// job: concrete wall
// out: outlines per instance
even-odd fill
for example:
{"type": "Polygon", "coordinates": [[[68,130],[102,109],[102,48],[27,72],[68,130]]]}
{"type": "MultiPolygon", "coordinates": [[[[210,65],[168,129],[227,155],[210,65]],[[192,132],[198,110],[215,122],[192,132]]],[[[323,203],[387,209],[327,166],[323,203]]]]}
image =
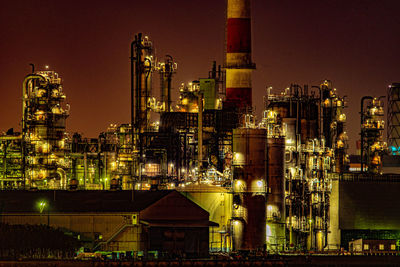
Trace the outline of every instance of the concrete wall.
{"type": "Polygon", "coordinates": [[[340,249],[340,243],[341,239],[339,225],[339,207],[340,209],[339,202],[339,181],[337,180],[333,180],[332,183],[332,189],[330,197],[329,221],[328,236],[328,244],[327,249],[330,250],[335,250],[340,249]]]}
{"type": "Polygon", "coordinates": [[[370,230],[400,230],[400,197],[399,199],[400,186],[400,182],[376,181],[341,181],[339,185],[339,228],[343,230],[361,229],[370,230]]]}
{"type": "Polygon", "coordinates": [[[366,180],[344,181],[333,180],[332,185],[332,189],[330,201],[330,215],[328,241],[328,249],[338,249],[341,247],[347,247],[348,244],[341,244],[341,234],[342,230],[346,230],[350,231],[357,230],[364,230],[368,231],[381,230],[391,230],[400,231],[400,198],[398,197],[400,190],[400,183],[391,181],[366,180]]]}

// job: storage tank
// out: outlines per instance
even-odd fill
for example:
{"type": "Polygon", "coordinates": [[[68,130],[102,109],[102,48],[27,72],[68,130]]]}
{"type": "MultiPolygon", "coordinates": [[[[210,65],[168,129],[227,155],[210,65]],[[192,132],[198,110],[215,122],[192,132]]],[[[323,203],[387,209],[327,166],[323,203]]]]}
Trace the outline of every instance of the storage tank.
{"type": "Polygon", "coordinates": [[[267,138],[267,183],[268,187],[266,216],[267,220],[266,231],[266,237],[267,249],[274,250],[283,250],[285,242],[285,191],[284,168],[285,138],[281,137],[282,138],[267,138]]]}
{"type": "Polygon", "coordinates": [[[266,182],[265,175],[266,137],[267,131],[263,129],[240,128],[233,130],[233,149],[234,181],[233,188],[234,192],[233,203],[233,212],[232,225],[234,241],[234,250],[251,250],[264,247],[265,241],[265,204],[266,182]]]}
{"type": "Polygon", "coordinates": [[[291,123],[292,127],[291,130],[298,130],[297,134],[301,134],[301,142],[304,143],[309,139],[319,138],[318,118],[319,110],[318,104],[315,98],[308,97],[306,98],[299,98],[290,96],[292,97],[278,98],[274,99],[274,101],[270,101],[267,108],[274,111],[278,113],[280,118],[285,122],[285,119],[297,119],[297,125],[291,123]]]}
{"type": "Polygon", "coordinates": [[[310,139],[319,138],[319,124],[318,126],[319,110],[318,99],[311,96],[306,96],[299,102],[300,108],[299,106],[300,112],[301,123],[300,130],[302,143],[304,143],[310,139]]]}

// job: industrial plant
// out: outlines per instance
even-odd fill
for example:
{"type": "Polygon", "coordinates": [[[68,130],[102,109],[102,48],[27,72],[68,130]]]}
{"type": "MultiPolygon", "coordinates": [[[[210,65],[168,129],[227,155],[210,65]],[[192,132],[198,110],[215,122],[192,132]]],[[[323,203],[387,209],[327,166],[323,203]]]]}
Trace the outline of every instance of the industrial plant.
{"type": "Polygon", "coordinates": [[[0,222],[10,224],[43,224],[69,232],[80,239],[85,249],[92,251],[129,251],[137,257],[153,252],[182,253],[187,257],[205,257],[214,252],[262,251],[272,254],[310,251],[323,253],[348,251],[393,253],[399,249],[400,223],[397,193],[400,188],[400,83],[393,83],[387,90],[387,109],[382,96],[366,96],[361,99],[359,155],[349,155],[346,128],[346,98],[334,86],[334,82],[322,77],[320,84],[304,85],[289,82],[287,88],[264,88],[263,111],[256,115],[252,101],[252,72],[257,68],[252,58],[251,9],[249,0],[227,0],[225,61],[221,64],[213,62],[202,77],[179,86],[179,99],[174,99],[173,78],[180,68],[172,55],[157,55],[150,37],[138,32],[130,45],[131,83],[131,120],[123,124],[112,124],[95,138],[67,131],[70,107],[66,102],[69,88],[63,88],[62,75],[50,69],[36,70],[34,65],[22,83],[22,127],[20,131],[9,130],[0,136],[0,222]],[[382,120],[387,111],[388,125],[382,120]],[[383,134],[386,126],[387,138],[383,134]]]}

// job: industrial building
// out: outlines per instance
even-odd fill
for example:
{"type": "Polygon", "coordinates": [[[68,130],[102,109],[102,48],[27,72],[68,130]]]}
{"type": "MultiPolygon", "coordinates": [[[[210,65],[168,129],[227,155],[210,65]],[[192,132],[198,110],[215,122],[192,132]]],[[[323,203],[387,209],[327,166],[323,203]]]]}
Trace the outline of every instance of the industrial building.
{"type": "Polygon", "coordinates": [[[63,229],[76,237],[85,247],[94,251],[98,250],[111,251],[128,251],[136,255],[140,252],[145,254],[151,251],[158,251],[158,253],[191,257],[208,257],[209,227],[214,227],[219,225],[208,220],[209,213],[176,191],[137,191],[133,193],[129,191],[116,192],[112,191],[45,191],[33,192],[15,191],[3,191],[0,197],[2,205],[1,222],[9,224],[46,224],[51,227],[63,229]]]}
{"type": "MultiPolygon", "coordinates": [[[[138,33],[131,44],[131,121],[121,125],[112,124],[95,138],[88,138],[76,133],[67,133],[66,122],[69,112],[60,76],[52,70],[32,71],[23,81],[23,113],[21,133],[9,131],[0,137],[0,186],[5,192],[0,194],[5,208],[0,215],[9,223],[40,223],[40,213],[26,217],[26,212],[35,213],[32,209],[21,211],[9,209],[16,198],[32,198],[36,194],[28,190],[37,190],[48,197],[54,192],[54,205],[48,212],[50,225],[89,235],[92,241],[102,239],[94,249],[143,251],[142,239],[131,239],[149,228],[148,249],[157,250],[170,246],[186,246],[186,235],[197,235],[197,250],[184,251],[188,254],[203,256],[209,251],[266,250],[270,253],[293,251],[336,251],[354,239],[400,239],[400,226],[396,222],[399,209],[395,199],[399,176],[385,174],[383,158],[388,152],[388,145],[383,141],[384,111],[382,98],[367,96],[361,100],[361,139],[359,160],[356,164],[347,153],[348,139],[346,132],[346,100],[334,87],[331,81],[324,79],[317,85],[300,85],[293,83],[283,90],[266,88],[262,116],[256,116],[252,104],[252,72],[256,67],[251,54],[251,9],[249,0],[227,0],[227,9],[225,62],[219,67],[215,61],[206,77],[181,85],[176,103],[172,100],[172,78],[178,67],[171,55],[157,62],[151,38],[138,33]],[[110,229],[118,229],[120,236],[111,231],[89,226],[98,220],[104,220],[110,229]],[[165,227],[172,227],[175,243],[167,245],[165,227]],[[87,216],[86,221],[64,225],[65,221],[87,216]],[[146,201],[147,197],[158,201],[136,206],[135,201],[146,201]],[[123,238],[136,245],[117,245],[123,238]],[[123,210],[130,196],[135,199],[132,205],[123,210]],[[159,84],[159,98],[155,97],[155,84],[159,84]],[[135,229],[133,213],[141,226],[135,229]],[[60,200],[61,196],[71,199],[71,203],[60,200]],[[192,209],[184,209],[181,203],[187,203],[192,209]],[[161,214],[169,215],[168,219],[156,217],[161,214]],[[160,119],[152,122],[151,113],[160,119]],[[169,203],[168,198],[180,198],[169,203]],[[78,208],[72,211],[70,205],[78,208]],[[116,203],[120,199],[124,204],[116,203]]],[[[400,147],[399,100],[399,84],[395,83],[389,88],[388,137],[393,159],[400,147]]]]}

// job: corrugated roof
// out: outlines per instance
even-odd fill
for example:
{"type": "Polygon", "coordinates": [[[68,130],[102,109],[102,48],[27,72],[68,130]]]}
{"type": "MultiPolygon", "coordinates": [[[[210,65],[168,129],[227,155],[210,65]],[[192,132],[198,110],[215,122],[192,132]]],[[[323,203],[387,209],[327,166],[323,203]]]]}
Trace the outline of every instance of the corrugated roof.
{"type": "MultiPolygon", "coordinates": [[[[92,191],[88,190],[82,191],[63,191],[59,190],[53,191],[16,191],[0,191],[0,213],[7,212],[39,212],[39,203],[44,200],[47,204],[50,212],[138,212],[148,207],[172,192],[167,190],[157,191],[133,191],[134,200],[132,202],[132,191],[92,191]]],[[[46,206],[43,212],[48,211],[46,206]]]]}

